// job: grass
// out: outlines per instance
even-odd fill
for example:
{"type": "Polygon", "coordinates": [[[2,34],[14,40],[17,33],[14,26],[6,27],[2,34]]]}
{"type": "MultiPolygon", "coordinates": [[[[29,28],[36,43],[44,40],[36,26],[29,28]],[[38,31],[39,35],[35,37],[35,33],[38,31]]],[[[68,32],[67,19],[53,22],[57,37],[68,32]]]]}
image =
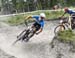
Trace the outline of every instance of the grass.
{"type": "MultiPolygon", "coordinates": [[[[62,10],[60,11],[51,11],[47,10],[49,11],[43,10],[45,11],[41,11],[31,12],[19,15],[13,16],[9,19],[8,18],[7,23],[14,25],[18,25],[24,22],[25,18],[26,17],[30,15],[38,15],[42,12],[44,12],[46,15],[46,19],[48,20],[52,20],[50,19],[54,20],[52,19],[57,18],[61,16],[64,12],[62,10]]],[[[34,20],[29,20],[29,22],[32,21],[34,20]]],[[[67,16],[69,15],[64,15],[67,16]]]]}
{"type": "Polygon", "coordinates": [[[7,24],[8,23],[12,25],[17,25],[23,22],[24,19],[22,15],[18,15],[18,16],[11,17],[11,18],[7,20],[7,24]]]}
{"type": "Polygon", "coordinates": [[[66,42],[75,42],[75,33],[71,30],[64,30],[66,31],[62,31],[58,33],[58,39],[63,41],[66,42]]]}

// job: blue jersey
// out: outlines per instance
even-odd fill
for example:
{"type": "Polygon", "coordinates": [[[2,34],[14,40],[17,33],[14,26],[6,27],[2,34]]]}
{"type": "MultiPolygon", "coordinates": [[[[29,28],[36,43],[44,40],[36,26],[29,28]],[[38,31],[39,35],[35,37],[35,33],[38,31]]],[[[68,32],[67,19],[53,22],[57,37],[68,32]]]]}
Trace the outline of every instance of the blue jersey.
{"type": "Polygon", "coordinates": [[[44,26],[44,19],[40,20],[40,16],[32,16],[32,18],[35,18],[35,22],[36,22],[41,25],[41,28],[45,27],[44,26]]]}
{"type": "Polygon", "coordinates": [[[70,14],[71,16],[71,14],[75,14],[75,11],[69,9],[66,13],[70,14]]]}

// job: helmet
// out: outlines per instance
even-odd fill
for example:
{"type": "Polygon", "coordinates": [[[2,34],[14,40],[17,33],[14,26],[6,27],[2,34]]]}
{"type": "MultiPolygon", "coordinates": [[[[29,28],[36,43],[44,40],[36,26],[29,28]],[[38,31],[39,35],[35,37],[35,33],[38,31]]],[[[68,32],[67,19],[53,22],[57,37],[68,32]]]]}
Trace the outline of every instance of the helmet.
{"type": "Polygon", "coordinates": [[[44,17],[45,18],[46,17],[44,13],[40,13],[40,17],[44,17]]]}
{"type": "Polygon", "coordinates": [[[66,6],[64,9],[65,12],[69,10],[68,9],[66,6]]]}

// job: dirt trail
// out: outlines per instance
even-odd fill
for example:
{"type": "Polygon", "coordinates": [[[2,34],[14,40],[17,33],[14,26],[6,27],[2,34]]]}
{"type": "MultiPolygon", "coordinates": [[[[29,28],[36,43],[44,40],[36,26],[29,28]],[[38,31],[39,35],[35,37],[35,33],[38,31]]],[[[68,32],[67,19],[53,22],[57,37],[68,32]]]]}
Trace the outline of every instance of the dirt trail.
{"type": "MultiPolygon", "coordinates": [[[[22,25],[20,26],[9,26],[9,25],[2,22],[0,22],[0,49],[1,49],[8,54],[16,57],[17,58],[75,58],[75,52],[70,51],[71,45],[64,43],[61,42],[54,38],[54,34],[53,31],[57,24],[57,21],[50,21],[45,23],[45,27],[43,31],[43,32],[38,35],[33,35],[35,36],[31,38],[29,42],[25,43],[27,42],[22,42],[20,41],[18,42],[14,45],[11,44],[17,39],[16,37],[25,27],[26,29],[26,27],[22,25]],[[50,44],[53,39],[55,39],[53,43],[54,47],[55,48],[51,48],[52,45],[50,44]]],[[[1,53],[0,55],[2,55],[1,53]]]]}
{"type": "Polygon", "coordinates": [[[50,55],[52,55],[52,53],[50,53],[50,43],[52,40],[54,36],[54,35],[53,31],[56,24],[53,23],[55,22],[46,22],[46,24],[43,32],[38,35],[36,35],[30,39],[31,40],[27,43],[23,42],[20,42],[16,43],[13,47],[12,43],[16,40],[16,36],[24,29],[24,27],[18,26],[10,26],[6,24],[1,22],[0,25],[1,25],[0,28],[0,48],[9,54],[14,56],[18,58],[52,58],[54,57],[50,55]]]}

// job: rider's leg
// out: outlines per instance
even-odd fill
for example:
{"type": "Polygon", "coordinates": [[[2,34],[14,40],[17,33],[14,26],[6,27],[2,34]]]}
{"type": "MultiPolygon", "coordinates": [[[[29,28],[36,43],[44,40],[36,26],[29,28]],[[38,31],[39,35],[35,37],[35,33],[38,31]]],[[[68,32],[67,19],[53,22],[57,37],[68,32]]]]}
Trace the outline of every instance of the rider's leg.
{"type": "Polygon", "coordinates": [[[23,40],[27,38],[25,37],[28,37],[29,32],[29,28],[24,35],[22,39],[23,40]]]}
{"type": "MultiPolygon", "coordinates": [[[[30,38],[34,36],[33,35],[35,34],[35,31],[30,31],[34,33],[28,37],[28,30],[27,33],[26,35],[27,35],[25,40],[26,42],[29,41],[30,38]]],[[[36,21],[31,27],[31,29],[34,29],[36,25],[36,21]]]]}
{"type": "Polygon", "coordinates": [[[26,42],[30,40],[29,39],[33,37],[37,30],[38,31],[40,29],[40,25],[39,24],[35,22],[32,26],[31,29],[32,27],[33,31],[32,30],[33,34],[26,38],[25,42],[26,40],[26,42]],[[34,28],[34,29],[33,30],[33,28],[34,28]]]}
{"type": "Polygon", "coordinates": [[[36,21],[32,26],[31,28],[33,28],[37,25],[36,21]]]}
{"type": "Polygon", "coordinates": [[[36,21],[32,26],[32,28],[36,29],[34,31],[34,33],[39,30],[40,26],[40,23],[39,25],[36,21]]]}
{"type": "Polygon", "coordinates": [[[35,32],[33,34],[28,37],[26,37],[25,42],[28,42],[30,38],[32,38],[34,36],[35,32]]]}

